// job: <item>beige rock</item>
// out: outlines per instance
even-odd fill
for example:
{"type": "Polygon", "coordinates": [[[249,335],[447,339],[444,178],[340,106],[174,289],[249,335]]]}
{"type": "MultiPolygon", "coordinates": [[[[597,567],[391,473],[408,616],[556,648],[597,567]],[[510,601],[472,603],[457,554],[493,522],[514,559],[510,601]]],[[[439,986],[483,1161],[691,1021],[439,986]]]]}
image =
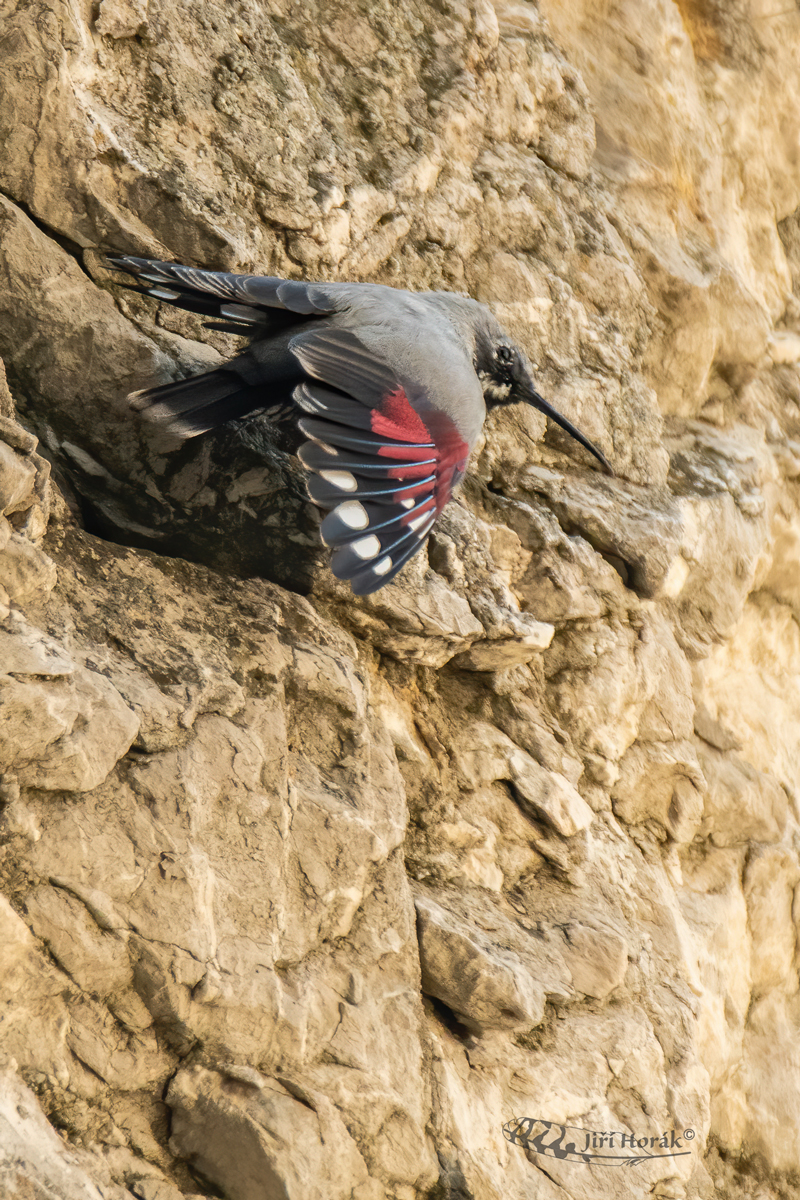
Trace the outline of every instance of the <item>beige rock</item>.
{"type": "Polygon", "coordinates": [[[543,769],[522,751],[514,750],[509,759],[509,768],[513,782],[522,800],[522,806],[549,824],[564,837],[574,836],[579,830],[586,828],[592,819],[592,811],[573,786],[561,776],[543,769]]]}
{"type": "Polygon", "coordinates": [[[751,975],[753,990],[756,994],[787,989],[790,996],[795,992],[791,979],[795,954],[795,942],[791,934],[794,891],[799,880],[796,864],[791,855],[779,850],[762,848],[760,852],[754,853],[747,865],[744,878],[745,899],[748,907],[748,922],[751,939],[751,975]]]}
{"type": "Polygon", "coordinates": [[[159,1045],[154,1030],[129,1030],[122,1028],[109,1010],[84,995],[71,1009],[70,1027],[66,1039],[69,1050],[93,1075],[117,1090],[131,1091],[163,1085],[169,1076],[171,1067],[170,1058],[159,1045]]]}
{"type": "Polygon", "coordinates": [[[542,767],[507,737],[490,725],[472,724],[462,732],[454,746],[454,763],[469,787],[475,787],[504,778],[513,783],[522,811],[538,820],[544,821],[564,837],[571,837],[591,822],[592,811],[569,781],[559,774],[542,767]]]}
{"type": "Polygon", "coordinates": [[[789,1114],[797,1113],[800,1100],[797,1083],[798,1059],[795,1038],[797,1026],[797,993],[787,998],[773,992],[754,1004],[748,1025],[745,1044],[746,1058],[745,1079],[747,1087],[742,1135],[780,1169],[786,1169],[797,1153],[797,1134],[795,1125],[780,1125],[773,1116],[778,1112],[789,1114]],[[781,1046],[781,1054],[775,1054],[775,1046],[781,1046]]]}
{"type": "Polygon", "coordinates": [[[443,1002],[472,1027],[478,1029],[523,1030],[539,1024],[543,1016],[545,999],[544,981],[536,978],[517,955],[496,950],[489,941],[438,904],[425,898],[417,901],[418,925],[423,992],[443,1002]]]}
{"type": "Polygon", "coordinates": [[[140,34],[147,28],[148,4],[147,0],[101,0],[96,26],[98,32],[113,39],[130,38],[140,34]]]}
{"type": "Polygon", "coordinates": [[[211,1189],[233,1196],[539,1197],[782,1200],[800,1169],[797,1039],[799,563],[800,114],[797,15],[765,0],[742,6],[649,0],[442,4],[177,5],[115,0],[88,5],[4,5],[0,42],[0,344],[23,422],[0,369],[0,814],[0,1193],[170,1200],[211,1189]],[[613,478],[533,407],[494,409],[464,481],[426,547],[388,589],[362,601],[331,576],[297,466],[252,422],[182,444],[149,434],[125,409],[126,392],[216,365],[240,344],[188,315],[121,289],[97,247],[224,269],[457,290],[487,301],[530,357],[539,390],[610,456],[613,478]],[[605,1172],[524,1153],[501,1133],[514,1114],[643,1137],[691,1128],[690,1153],[605,1172]]]}
{"type": "Polygon", "coordinates": [[[65,1087],[71,1080],[80,1088],[80,1068],[74,1069],[65,1044],[65,1036],[69,1021],[67,1000],[70,990],[68,981],[47,960],[24,921],[4,898],[0,903],[0,930],[3,940],[4,981],[2,999],[3,1018],[0,1045],[5,1062],[14,1061],[19,1068],[32,1070],[65,1087]],[[32,1023],[37,1027],[37,1038],[31,1039],[29,1035],[32,1023]]]}
{"type": "Polygon", "coordinates": [[[612,789],[614,813],[627,823],[636,824],[653,821],[662,825],[676,841],[691,842],[699,826],[703,813],[703,796],[706,790],[706,782],[700,767],[695,747],[689,742],[648,743],[634,745],[620,762],[620,774],[612,789]]]}
{"type": "Polygon", "coordinates": [[[456,657],[456,665],[467,669],[481,671],[496,671],[530,661],[538,651],[545,649],[550,645],[555,630],[553,626],[543,622],[530,623],[529,630],[516,640],[500,641],[481,640],[474,643],[468,651],[456,657]]]}
{"type": "Polygon", "coordinates": [[[75,670],[75,662],[62,646],[26,620],[21,613],[16,612],[8,617],[5,629],[0,629],[0,661],[8,674],[53,678],[69,677],[75,670]]]}
{"type": "Polygon", "coordinates": [[[16,431],[17,436],[24,438],[29,437],[34,446],[36,441],[23,430],[14,419],[14,401],[8,386],[5,365],[0,367],[0,419],[4,442],[9,445],[15,445],[14,441],[9,439],[7,431],[16,431]]]}
{"type": "Polygon", "coordinates": [[[45,553],[25,538],[13,532],[0,555],[0,584],[16,604],[23,605],[30,602],[43,602],[56,584],[56,570],[54,565],[45,553]]]}
{"type": "Polygon", "coordinates": [[[120,995],[132,985],[132,971],[125,940],[120,934],[100,929],[85,905],[60,887],[40,886],[26,899],[25,914],[30,927],[44,942],[60,967],[87,993],[108,996],[120,995]]]}
{"type": "Polygon", "coordinates": [[[738,751],[759,770],[771,775],[793,790],[796,778],[796,730],[800,712],[795,681],[800,675],[800,637],[792,609],[760,593],[747,603],[735,633],[730,640],[715,648],[701,668],[695,668],[695,689],[698,700],[718,727],[710,738],[707,724],[697,732],[720,751],[738,751]]]}
{"type": "Polygon", "coordinates": [[[259,1089],[246,1082],[197,1067],[181,1071],[172,1082],[166,1099],[172,1111],[172,1143],[176,1151],[236,1200],[258,1200],[267,1195],[326,1199],[351,1197],[361,1200],[378,1200],[384,1192],[376,1180],[371,1180],[364,1162],[338,1113],[329,1100],[267,1080],[259,1089]]]}
{"type": "Polygon", "coordinates": [[[623,982],[627,965],[627,947],[624,940],[613,931],[600,927],[575,923],[569,923],[563,930],[567,945],[564,955],[576,990],[596,999],[604,999],[623,982]]]}
{"type": "Polygon", "coordinates": [[[0,501],[3,505],[2,513],[7,515],[27,506],[26,502],[32,492],[36,474],[34,465],[16,452],[9,446],[0,441],[0,501]]]}
{"type": "MultiPolygon", "coordinates": [[[[20,1081],[11,1070],[4,1070],[0,1087],[0,1184],[7,1200],[22,1200],[33,1195],[58,1196],[60,1200],[124,1200],[128,1189],[114,1183],[99,1157],[69,1147],[57,1134],[44,1115],[33,1092],[20,1081]]],[[[163,1200],[154,1196],[150,1200],[163,1200]]]]}
{"type": "Polygon", "coordinates": [[[703,823],[703,828],[718,846],[740,845],[749,840],[770,843],[779,842],[786,828],[788,804],[787,795],[782,785],[734,754],[726,757],[711,749],[701,749],[698,756],[701,768],[708,785],[703,823]]]}
{"type": "Polygon", "coordinates": [[[3,368],[1,389],[2,387],[6,399],[8,415],[0,415],[0,438],[5,446],[14,448],[26,455],[32,455],[38,444],[37,439],[20,425],[13,417],[13,400],[7,386],[5,374],[5,368],[3,368]]]}
{"type": "Polygon", "coordinates": [[[103,676],[75,664],[67,671],[67,660],[52,654],[51,647],[43,646],[41,656],[50,658],[45,667],[55,664],[55,674],[40,675],[41,663],[32,670],[30,660],[23,672],[0,676],[0,702],[3,706],[4,719],[0,733],[0,762],[5,770],[13,771],[22,785],[52,791],[69,790],[88,791],[99,785],[129,748],[138,731],[138,721],[111,683],[103,676]]]}

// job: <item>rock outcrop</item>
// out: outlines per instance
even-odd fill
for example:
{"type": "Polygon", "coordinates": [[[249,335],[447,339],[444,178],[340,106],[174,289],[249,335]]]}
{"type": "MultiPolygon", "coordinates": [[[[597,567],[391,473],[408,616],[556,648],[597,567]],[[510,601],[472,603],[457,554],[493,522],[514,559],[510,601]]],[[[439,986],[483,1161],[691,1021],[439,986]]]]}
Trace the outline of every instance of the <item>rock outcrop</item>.
{"type": "Polygon", "coordinates": [[[576,0],[323,4],[36,0],[0,6],[0,348],[11,390],[0,375],[0,1191],[10,1199],[495,1200],[499,1197],[784,1200],[800,1176],[800,1079],[798,731],[800,727],[800,16],[766,1],[624,0],[612,7],[576,0]],[[422,553],[386,591],[359,601],[330,576],[290,446],[256,421],[179,447],[156,439],[125,408],[127,391],[219,361],[238,343],[122,288],[102,257],[107,248],[224,268],[466,291],[488,303],[537,365],[539,389],[610,455],[613,480],[533,411],[493,412],[465,484],[422,553]],[[647,1146],[636,1165],[595,1166],[511,1143],[502,1127],[524,1119],[622,1134],[647,1146]]]}

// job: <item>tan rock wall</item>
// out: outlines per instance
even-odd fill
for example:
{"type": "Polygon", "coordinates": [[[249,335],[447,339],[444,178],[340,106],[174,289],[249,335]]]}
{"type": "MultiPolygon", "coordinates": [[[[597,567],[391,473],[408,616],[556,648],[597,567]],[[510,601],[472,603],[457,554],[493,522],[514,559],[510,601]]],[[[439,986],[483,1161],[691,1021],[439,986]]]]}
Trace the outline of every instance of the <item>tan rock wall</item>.
{"type": "Polygon", "coordinates": [[[157,1200],[220,1194],[235,1200],[494,1200],[498,1197],[789,1197],[800,1171],[798,952],[800,677],[800,306],[800,15],[768,0],[421,2],[173,4],[168,0],[0,2],[0,343],[17,409],[0,375],[0,1186],[3,1196],[157,1200]],[[235,269],[465,290],[490,304],[538,365],[540,389],[610,454],[618,474],[609,480],[533,412],[493,413],[460,497],[448,508],[428,548],[385,593],[358,602],[329,576],[292,458],[254,426],[179,448],[149,438],[123,406],[127,390],[218,360],[236,343],[118,288],[99,251],[112,248],[235,269]],[[528,1153],[504,1139],[503,1124],[524,1116],[644,1138],[691,1129],[684,1154],[610,1168],[528,1153]]]}

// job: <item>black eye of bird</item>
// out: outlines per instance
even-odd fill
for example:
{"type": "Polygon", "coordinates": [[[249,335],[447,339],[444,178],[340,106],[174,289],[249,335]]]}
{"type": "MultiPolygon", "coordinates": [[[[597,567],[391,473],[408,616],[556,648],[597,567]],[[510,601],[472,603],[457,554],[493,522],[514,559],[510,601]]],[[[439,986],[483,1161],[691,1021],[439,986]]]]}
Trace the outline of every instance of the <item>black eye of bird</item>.
{"type": "Polygon", "coordinates": [[[500,345],[495,350],[495,356],[499,363],[506,365],[511,363],[514,357],[514,352],[508,345],[500,345]]]}

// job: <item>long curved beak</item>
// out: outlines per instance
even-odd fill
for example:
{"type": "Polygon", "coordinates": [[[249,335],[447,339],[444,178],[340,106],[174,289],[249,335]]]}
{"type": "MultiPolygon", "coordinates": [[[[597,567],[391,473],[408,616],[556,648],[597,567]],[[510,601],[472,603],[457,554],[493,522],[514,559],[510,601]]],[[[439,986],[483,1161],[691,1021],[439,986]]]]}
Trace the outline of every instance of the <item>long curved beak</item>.
{"type": "Polygon", "coordinates": [[[609,474],[614,475],[613,468],[600,450],[566,418],[548,402],[531,386],[529,394],[524,397],[525,401],[531,404],[560,426],[591,453],[595,456],[609,474]]]}

